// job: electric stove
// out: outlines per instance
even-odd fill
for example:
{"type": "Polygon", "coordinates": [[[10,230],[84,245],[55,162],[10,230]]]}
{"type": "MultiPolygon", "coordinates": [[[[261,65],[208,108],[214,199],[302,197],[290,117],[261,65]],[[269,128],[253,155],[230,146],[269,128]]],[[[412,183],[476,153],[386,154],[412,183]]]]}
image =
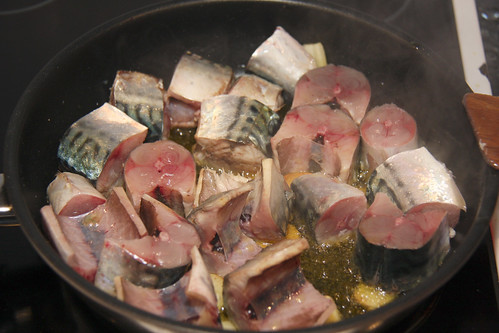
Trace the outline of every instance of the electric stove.
{"type": "MultiPolygon", "coordinates": [[[[135,9],[154,4],[159,1],[144,0],[1,0],[0,5],[0,71],[2,75],[0,94],[1,105],[0,116],[1,148],[8,120],[22,93],[36,73],[59,51],[79,36],[105,22],[135,9]]],[[[14,216],[2,216],[0,222],[0,333],[15,332],[81,332],[116,331],[114,324],[95,312],[41,260],[24,236],[14,216]]],[[[498,278],[493,254],[491,237],[489,232],[473,256],[456,276],[412,313],[406,320],[389,331],[397,332],[499,332],[498,291],[498,278]]],[[[452,4],[449,0],[337,0],[332,2],[365,13],[387,23],[417,40],[444,59],[451,69],[463,77],[463,73],[452,4]]],[[[487,74],[494,93],[499,95],[499,4],[494,0],[476,0],[487,63],[482,69],[487,74]]],[[[4,157],[0,154],[0,166],[4,157]]]]}

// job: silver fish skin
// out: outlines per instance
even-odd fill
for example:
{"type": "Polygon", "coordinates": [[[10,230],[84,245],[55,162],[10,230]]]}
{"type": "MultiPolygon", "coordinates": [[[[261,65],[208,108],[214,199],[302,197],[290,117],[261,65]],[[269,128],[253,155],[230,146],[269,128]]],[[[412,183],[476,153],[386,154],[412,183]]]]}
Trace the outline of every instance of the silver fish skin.
{"type": "Polygon", "coordinates": [[[226,93],[233,79],[234,74],[231,67],[213,62],[198,55],[188,52],[182,56],[177,64],[165,97],[165,103],[164,128],[163,138],[168,138],[169,134],[169,129],[173,127],[196,127],[199,120],[199,109],[203,100],[226,93]]]}
{"type": "Polygon", "coordinates": [[[73,123],[63,136],[58,148],[58,157],[75,171],[84,175],[89,179],[96,182],[96,189],[101,192],[107,192],[123,175],[123,164],[130,152],[144,141],[147,134],[147,127],[137,122],[120,110],[108,103],[104,103],[103,105],[73,123]]]}
{"type": "Polygon", "coordinates": [[[217,171],[207,168],[202,168],[199,173],[195,194],[194,207],[198,206],[212,196],[229,190],[237,188],[248,182],[248,178],[219,170],[217,171]]]}
{"type": "Polygon", "coordinates": [[[367,208],[367,201],[363,192],[355,187],[331,178],[321,173],[302,175],[292,181],[291,188],[295,196],[295,205],[300,215],[305,218],[305,223],[309,226],[315,237],[318,243],[334,242],[340,240],[345,236],[356,230],[364,213],[367,208]]]}
{"type": "Polygon", "coordinates": [[[101,193],[97,191],[88,179],[78,174],[67,172],[59,172],[47,188],[47,194],[51,205],[57,215],[72,216],[76,216],[87,213],[102,204],[106,202],[106,198],[101,193]]]}
{"type": "Polygon", "coordinates": [[[115,280],[118,292],[118,299],[144,310],[160,316],[178,321],[209,327],[221,328],[217,305],[217,301],[213,285],[210,276],[199,252],[198,248],[194,247],[191,251],[192,269],[173,285],[160,289],[155,289],[140,287],[121,277],[117,277],[115,280]]]}
{"type": "Polygon", "coordinates": [[[405,213],[409,212],[414,213],[431,209],[447,209],[449,226],[453,227],[458,223],[461,210],[466,212],[466,204],[450,170],[433,156],[424,146],[417,149],[401,152],[390,157],[383,163],[377,167],[369,179],[366,192],[369,202],[373,202],[377,192],[384,192],[405,213]]]}
{"type": "Polygon", "coordinates": [[[190,260],[184,249],[176,249],[176,245],[158,238],[149,236],[146,236],[140,239],[126,240],[106,239],[101,253],[97,271],[95,277],[95,286],[111,295],[116,295],[116,287],[114,283],[115,277],[121,276],[138,285],[150,288],[162,288],[172,284],[182,277],[187,270],[190,260]]]}
{"type": "Polygon", "coordinates": [[[295,329],[323,324],[332,312],[336,310],[336,306],[333,300],[320,294],[305,277],[300,267],[300,254],[310,246],[305,238],[293,240],[282,240],[266,248],[259,254],[231,273],[224,277],[223,294],[224,306],[231,320],[236,324],[237,328],[244,330],[262,330],[260,331],[287,329],[295,329]]]}
{"type": "Polygon", "coordinates": [[[164,103],[164,96],[166,92],[163,85],[163,80],[155,77],[151,75],[135,71],[127,71],[121,70],[116,73],[114,82],[111,91],[109,103],[126,113],[129,116],[140,123],[148,127],[147,141],[155,141],[161,138],[163,125],[164,103]]]}
{"type": "Polygon", "coordinates": [[[231,95],[246,96],[246,97],[257,100],[271,109],[276,112],[283,108],[285,103],[282,94],[283,88],[256,75],[248,74],[244,74],[239,76],[227,94],[231,95]]]}
{"type": "Polygon", "coordinates": [[[247,65],[248,70],[273,82],[281,86],[289,93],[293,93],[297,82],[303,74],[317,67],[315,60],[305,49],[302,45],[285,30],[282,27],[278,26],[272,35],[259,46],[254,52],[250,58],[247,65]]]}
{"type": "Polygon", "coordinates": [[[198,163],[217,169],[224,169],[236,172],[257,172],[261,162],[265,157],[271,157],[270,140],[277,130],[280,123],[278,115],[261,103],[243,96],[227,95],[221,95],[203,101],[201,108],[201,118],[195,136],[197,143],[194,156],[198,163]]]}

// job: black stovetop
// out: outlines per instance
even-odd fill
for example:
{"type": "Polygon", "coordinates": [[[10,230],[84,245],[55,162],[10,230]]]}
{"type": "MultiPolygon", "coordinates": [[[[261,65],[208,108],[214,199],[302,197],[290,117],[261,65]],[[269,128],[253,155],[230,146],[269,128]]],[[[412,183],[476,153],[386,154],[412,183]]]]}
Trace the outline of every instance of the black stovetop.
{"type": "MultiPolygon", "coordinates": [[[[73,40],[92,28],[124,13],[160,1],[146,0],[1,0],[0,5],[0,69],[2,76],[0,94],[0,130],[2,147],[8,119],[26,86],[47,61],[73,40]]],[[[13,224],[13,226],[0,226],[0,333],[15,332],[81,332],[114,331],[112,324],[92,311],[37,255],[16,224],[15,218],[1,220],[1,224],[13,224]]],[[[497,274],[491,251],[492,243],[489,233],[474,254],[459,273],[403,323],[394,328],[392,332],[499,332],[499,319],[497,291],[497,274]]],[[[330,0],[339,4],[365,12],[407,33],[441,56],[462,77],[462,71],[451,0],[330,0]]],[[[499,93],[499,9],[494,0],[477,0],[490,80],[494,93],[499,93]]],[[[0,154],[0,166],[4,157],[0,154]]]]}

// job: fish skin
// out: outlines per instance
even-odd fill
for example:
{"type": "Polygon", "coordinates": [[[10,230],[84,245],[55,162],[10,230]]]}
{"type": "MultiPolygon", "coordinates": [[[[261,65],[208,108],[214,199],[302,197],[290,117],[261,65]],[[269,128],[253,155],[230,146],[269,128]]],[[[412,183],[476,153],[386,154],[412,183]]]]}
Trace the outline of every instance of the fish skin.
{"type": "Polygon", "coordinates": [[[288,93],[294,93],[295,86],[300,77],[308,71],[317,67],[315,60],[305,49],[302,45],[283,28],[278,26],[270,37],[265,40],[253,53],[250,58],[246,67],[250,71],[271,81],[283,87],[288,93]]]}
{"type": "Polygon", "coordinates": [[[106,202],[106,198],[98,191],[94,187],[88,179],[78,174],[67,172],[58,172],[54,180],[51,182],[47,188],[47,194],[50,203],[57,215],[76,216],[89,212],[98,206],[106,202]]]}
{"type": "Polygon", "coordinates": [[[108,103],[104,103],[103,105],[73,123],[64,134],[58,148],[58,157],[73,170],[84,175],[89,179],[96,182],[97,191],[104,192],[110,189],[115,182],[122,176],[122,165],[131,150],[143,142],[147,134],[147,127],[137,122],[115,107],[108,103]]]}
{"type": "Polygon", "coordinates": [[[166,92],[163,85],[163,80],[147,74],[135,71],[129,71],[119,70],[116,74],[111,90],[109,103],[126,113],[129,116],[140,123],[148,127],[148,133],[146,141],[155,141],[161,138],[163,126],[164,100],[166,92]]]}
{"type": "Polygon", "coordinates": [[[199,173],[196,189],[196,193],[194,203],[194,207],[198,207],[203,202],[213,195],[233,189],[237,188],[248,182],[248,178],[230,173],[220,170],[216,171],[208,168],[202,168],[199,173]]]}
{"type": "Polygon", "coordinates": [[[187,323],[204,326],[217,328],[221,328],[217,305],[216,297],[213,285],[207,269],[197,248],[193,247],[191,251],[192,269],[178,281],[172,285],[161,289],[153,289],[141,287],[134,284],[121,277],[117,277],[117,284],[119,291],[119,299],[141,309],[163,317],[187,323]]]}
{"type": "Polygon", "coordinates": [[[189,254],[183,249],[178,249],[177,245],[170,242],[161,240],[161,237],[146,236],[142,238],[130,240],[119,240],[110,238],[106,239],[101,253],[97,271],[95,278],[95,286],[111,295],[116,295],[116,288],[114,282],[115,277],[122,276],[133,283],[144,287],[153,288],[162,288],[172,284],[179,280],[187,270],[190,262],[189,254]]]}
{"type": "Polygon", "coordinates": [[[454,227],[459,221],[460,210],[466,211],[466,203],[458,188],[453,176],[443,163],[439,162],[425,147],[401,152],[390,157],[376,168],[368,180],[366,194],[369,202],[373,203],[376,193],[381,192],[386,193],[389,197],[404,213],[445,207],[449,214],[448,221],[450,226],[454,227]]]}
{"type": "Polygon", "coordinates": [[[198,148],[194,155],[197,161],[217,169],[221,168],[238,172],[250,171],[254,172],[258,170],[262,159],[266,157],[271,157],[270,140],[280,124],[278,115],[261,103],[243,96],[227,95],[221,95],[203,101],[201,108],[201,118],[195,136],[198,148]]]}
{"type": "Polygon", "coordinates": [[[305,221],[313,232],[314,236],[318,243],[335,242],[350,233],[356,230],[363,215],[367,208],[367,201],[363,192],[355,187],[331,178],[321,173],[308,174],[295,178],[291,184],[291,188],[295,195],[295,205],[300,215],[304,217],[305,221]]]}
{"type": "Polygon", "coordinates": [[[264,79],[256,75],[250,74],[244,74],[237,78],[237,79],[228,92],[229,95],[245,96],[249,98],[254,99],[269,107],[272,111],[277,112],[285,106],[283,95],[282,97],[283,88],[264,79]]]}
{"type": "Polygon", "coordinates": [[[164,119],[164,129],[163,138],[168,138],[170,128],[175,127],[196,127],[199,120],[199,109],[203,100],[226,93],[233,79],[234,74],[231,67],[213,62],[198,55],[193,53],[188,52],[183,54],[176,66],[171,81],[164,99],[165,110],[164,119]]]}
{"type": "Polygon", "coordinates": [[[224,306],[229,316],[239,329],[246,330],[266,330],[292,329],[323,324],[328,316],[337,308],[333,300],[320,294],[305,277],[299,265],[299,255],[310,246],[305,238],[282,240],[266,248],[259,254],[231,273],[225,276],[223,291],[224,306]]]}

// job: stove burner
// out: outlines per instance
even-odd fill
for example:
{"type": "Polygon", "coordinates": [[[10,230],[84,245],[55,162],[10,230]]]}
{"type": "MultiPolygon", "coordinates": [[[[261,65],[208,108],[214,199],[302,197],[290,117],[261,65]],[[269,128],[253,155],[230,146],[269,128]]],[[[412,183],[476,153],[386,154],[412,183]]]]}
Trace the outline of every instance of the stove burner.
{"type": "Polygon", "coordinates": [[[0,2],[0,16],[13,15],[18,14],[37,9],[50,3],[55,0],[7,0],[0,2]]]}

